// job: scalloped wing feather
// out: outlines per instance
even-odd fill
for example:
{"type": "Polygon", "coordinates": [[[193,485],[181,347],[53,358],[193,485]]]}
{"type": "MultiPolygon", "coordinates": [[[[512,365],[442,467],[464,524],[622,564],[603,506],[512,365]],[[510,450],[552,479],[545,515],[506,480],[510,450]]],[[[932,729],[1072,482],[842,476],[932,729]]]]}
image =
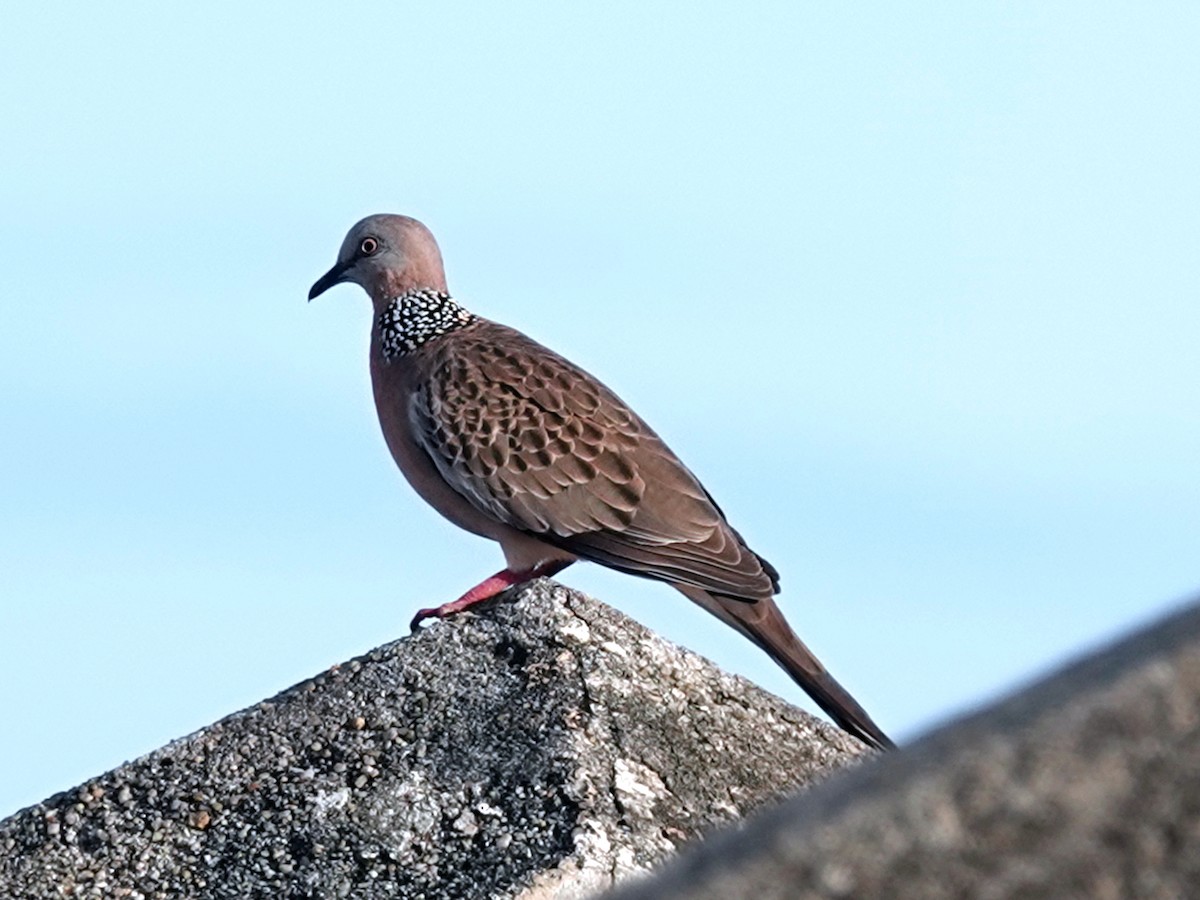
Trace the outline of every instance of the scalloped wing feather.
{"type": "Polygon", "coordinates": [[[568,361],[512,329],[483,319],[427,346],[424,373],[412,395],[409,416],[414,435],[446,481],[478,509],[511,526],[536,535],[579,556],[633,574],[692,585],[740,599],[754,600],[772,596],[779,589],[776,571],[746,546],[695,477],[640,418],[600,382],[568,361]]]}

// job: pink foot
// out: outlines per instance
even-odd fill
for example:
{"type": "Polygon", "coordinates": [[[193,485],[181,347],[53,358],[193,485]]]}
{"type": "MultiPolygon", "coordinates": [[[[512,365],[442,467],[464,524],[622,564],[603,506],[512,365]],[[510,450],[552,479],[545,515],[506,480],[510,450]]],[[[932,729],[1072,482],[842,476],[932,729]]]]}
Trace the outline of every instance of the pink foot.
{"type": "Polygon", "coordinates": [[[571,561],[553,561],[540,564],[526,571],[516,572],[506,568],[477,585],[455,600],[436,607],[419,609],[410,623],[410,627],[413,632],[417,631],[421,622],[429,618],[446,618],[492,598],[507,589],[538,577],[551,576],[569,565],[571,561]]]}

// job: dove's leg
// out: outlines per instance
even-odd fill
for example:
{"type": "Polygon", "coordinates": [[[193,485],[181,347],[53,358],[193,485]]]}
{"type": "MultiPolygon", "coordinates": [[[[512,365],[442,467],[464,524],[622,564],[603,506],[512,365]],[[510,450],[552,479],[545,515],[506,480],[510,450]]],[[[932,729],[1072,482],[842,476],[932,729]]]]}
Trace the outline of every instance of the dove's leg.
{"type": "Polygon", "coordinates": [[[417,630],[421,622],[428,618],[445,618],[489,599],[509,588],[539,577],[550,577],[571,564],[572,560],[552,560],[538,564],[527,570],[515,571],[506,568],[475,586],[456,600],[437,607],[420,609],[413,618],[410,626],[413,631],[417,630]]]}

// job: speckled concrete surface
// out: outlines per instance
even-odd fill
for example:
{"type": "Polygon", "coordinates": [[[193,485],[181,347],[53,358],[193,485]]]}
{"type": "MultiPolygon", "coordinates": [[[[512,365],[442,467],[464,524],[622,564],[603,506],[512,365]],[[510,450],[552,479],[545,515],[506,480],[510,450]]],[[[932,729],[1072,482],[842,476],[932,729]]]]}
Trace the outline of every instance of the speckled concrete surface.
{"type": "Polygon", "coordinates": [[[863,749],[843,733],[697,657],[666,643],[614,610],[544,580],[476,614],[441,623],[321,675],[186,738],[0,822],[0,897],[210,898],[578,897],[653,865],[687,840],[855,761],[863,749]]]}
{"type": "Polygon", "coordinates": [[[938,900],[942,898],[1092,900],[1143,898],[1178,900],[1200,896],[1200,604],[1186,610],[1027,689],[992,708],[941,729],[900,752],[863,767],[748,821],[738,832],[717,835],[670,864],[649,882],[616,890],[611,900],[715,900],[719,898],[876,898],[938,900]]]}

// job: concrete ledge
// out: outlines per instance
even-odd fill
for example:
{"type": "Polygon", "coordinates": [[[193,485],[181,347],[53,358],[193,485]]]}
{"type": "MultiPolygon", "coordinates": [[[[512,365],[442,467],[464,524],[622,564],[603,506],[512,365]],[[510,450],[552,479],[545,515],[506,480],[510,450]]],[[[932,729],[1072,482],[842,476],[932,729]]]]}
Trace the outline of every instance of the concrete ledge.
{"type": "Polygon", "coordinates": [[[196,898],[579,897],[654,866],[685,842],[856,761],[864,748],[837,729],[674,646],[600,603],[543,580],[524,587],[515,597],[393,643],[0,822],[0,897],[196,898]]]}

